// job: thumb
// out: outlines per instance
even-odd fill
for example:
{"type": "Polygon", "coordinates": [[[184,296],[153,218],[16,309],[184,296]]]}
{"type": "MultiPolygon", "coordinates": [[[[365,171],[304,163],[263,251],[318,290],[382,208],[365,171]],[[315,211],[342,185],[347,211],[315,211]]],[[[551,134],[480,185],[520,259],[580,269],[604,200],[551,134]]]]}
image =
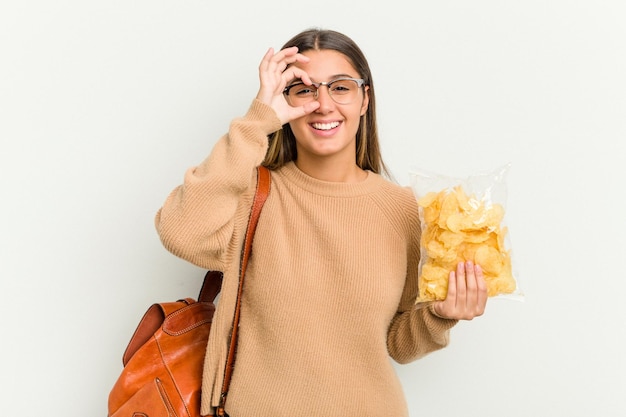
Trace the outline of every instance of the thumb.
{"type": "Polygon", "coordinates": [[[294,107],[292,115],[293,115],[293,119],[295,119],[304,116],[313,112],[319,108],[320,104],[318,101],[314,100],[314,101],[310,102],[298,107],[294,107]]]}
{"type": "Polygon", "coordinates": [[[293,107],[288,105],[284,113],[280,113],[279,116],[283,124],[287,123],[311,113],[316,110],[319,106],[319,102],[315,101],[297,107],[293,107]],[[284,118],[280,116],[284,114],[284,118]]]}

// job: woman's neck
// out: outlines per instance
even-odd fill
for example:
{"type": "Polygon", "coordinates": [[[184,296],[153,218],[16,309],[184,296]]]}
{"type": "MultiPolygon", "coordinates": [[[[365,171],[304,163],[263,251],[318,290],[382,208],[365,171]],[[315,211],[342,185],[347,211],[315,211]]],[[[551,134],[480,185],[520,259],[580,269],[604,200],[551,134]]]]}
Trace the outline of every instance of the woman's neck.
{"type": "Polygon", "coordinates": [[[331,182],[356,183],[363,181],[367,178],[367,172],[360,168],[356,163],[348,164],[342,161],[338,161],[331,158],[315,159],[316,160],[300,158],[294,162],[299,170],[308,175],[319,180],[331,182]]]}

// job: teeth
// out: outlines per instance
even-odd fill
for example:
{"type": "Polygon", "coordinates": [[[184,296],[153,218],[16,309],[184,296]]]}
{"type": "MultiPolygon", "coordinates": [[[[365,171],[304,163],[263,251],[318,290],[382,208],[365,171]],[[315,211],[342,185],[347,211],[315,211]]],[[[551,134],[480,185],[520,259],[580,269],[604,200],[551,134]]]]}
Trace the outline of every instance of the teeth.
{"type": "Polygon", "coordinates": [[[312,125],[315,129],[320,130],[329,130],[339,126],[339,122],[334,122],[330,123],[313,123],[312,125]]]}

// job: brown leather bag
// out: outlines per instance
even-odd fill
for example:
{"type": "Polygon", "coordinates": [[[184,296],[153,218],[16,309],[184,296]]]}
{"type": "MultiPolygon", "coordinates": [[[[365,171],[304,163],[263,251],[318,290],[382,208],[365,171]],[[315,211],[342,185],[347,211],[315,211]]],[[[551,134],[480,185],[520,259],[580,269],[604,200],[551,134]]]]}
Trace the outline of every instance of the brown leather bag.
{"type": "MultiPolygon", "coordinates": [[[[130,341],[123,356],[124,368],[109,395],[108,404],[108,417],[200,417],[200,399],[203,365],[212,318],[215,310],[214,300],[221,289],[222,271],[207,271],[197,302],[190,298],[170,302],[153,304],[144,315],[130,341]]],[[[245,270],[249,258],[255,229],[264,202],[269,192],[270,174],[266,168],[259,166],[257,187],[242,253],[239,289],[234,321],[236,330],[238,324],[241,292],[245,270]]],[[[222,390],[222,402],[217,411],[218,415],[225,415],[223,407],[227,392],[234,359],[237,332],[234,330],[225,373],[227,377],[222,390]]]]}

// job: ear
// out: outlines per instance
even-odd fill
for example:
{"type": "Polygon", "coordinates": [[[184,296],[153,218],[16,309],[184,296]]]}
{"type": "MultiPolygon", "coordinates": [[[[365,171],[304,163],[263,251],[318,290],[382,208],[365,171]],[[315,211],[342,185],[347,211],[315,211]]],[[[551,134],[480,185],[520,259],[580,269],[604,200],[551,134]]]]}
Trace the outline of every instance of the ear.
{"type": "Polygon", "coordinates": [[[360,112],[360,115],[363,116],[367,111],[369,103],[369,86],[365,86],[363,92],[364,90],[364,96],[360,112]]]}

